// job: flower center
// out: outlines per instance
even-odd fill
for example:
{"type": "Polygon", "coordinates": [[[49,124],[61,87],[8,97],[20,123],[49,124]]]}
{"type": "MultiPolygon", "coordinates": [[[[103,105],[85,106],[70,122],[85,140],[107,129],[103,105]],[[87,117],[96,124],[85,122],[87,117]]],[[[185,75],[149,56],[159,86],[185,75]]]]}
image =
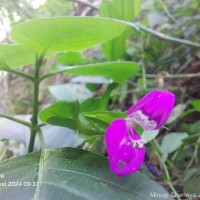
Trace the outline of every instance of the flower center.
{"type": "Polygon", "coordinates": [[[128,145],[132,147],[133,148],[137,148],[135,147],[139,148],[143,148],[144,144],[144,142],[141,138],[140,140],[136,140],[129,142],[128,141],[128,145]]]}
{"type": "Polygon", "coordinates": [[[124,141],[123,139],[122,143],[126,143],[128,145],[133,148],[143,148],[144,144],[144,142],[141,138],[140,140],[138,135],[137,134],[137,133],[133,127],[133,124],[131,119],[130,118],[126,118],[127,135],[127,137],[128,141],[124,141]],[[138,140],[137,138],[138,136],[138,140]]]}
{"type": "Polygon", "coordinates": [[[144,114],[143,114],[142,110],[137,110],[139,111],[134,112],[130,115],[129,116],[130,119],[135,123],[139,124],[143,129],[148,130],[152,130],[156,129],[157,124],[156,121],[152,120],[149,120],[149,117],[144,114]]]}

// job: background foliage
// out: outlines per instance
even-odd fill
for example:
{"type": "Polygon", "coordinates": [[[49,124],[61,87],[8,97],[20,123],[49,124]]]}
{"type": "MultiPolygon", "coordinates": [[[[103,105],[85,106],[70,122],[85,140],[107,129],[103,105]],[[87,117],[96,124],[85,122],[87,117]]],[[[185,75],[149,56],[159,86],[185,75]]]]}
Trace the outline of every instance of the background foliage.
{"type": "MultiPolygon", "coordinates": [[[[103,136],[105,129],[112,120],[118,117],[124,117],[123,112],[147,92],[157,88],[173,91],[176,95],[176,106],[166,128],[161,129],[159,135],[155,140],[156,133],[146,133],[146,140],[151,140],[148,146],[150,160],[164,174],[162,178],[156,181],[170,192],[174,190],[178,193],[198,193],[200,189],[198,184],[200,175],[199,164],[199,154],[200,137],[199,130],[200,122],[199,63],[200,53],[199,34],[200,30],[199,17],[200,4],[198,0],[167,1],[163,0],[124,1],[114,0],[93,1],[86,3],[74,1],[61,1],[49,0],[38,6],[34,6],[34,1],[23,0],[15,1],[5,1],[1,0],[0,19],[2,25],[1,34],[1,42],[11,44],[13,40],[22,44],[11,48],[7,45],[0,45],[0,51],[4,53],[3,57],[6,63],[1,62],[1,69],[8,71],[20,66],[19,71],[34,75],[34,67],[30,65],[35,60],[35,54],[27,46],[27,38],[18,36],[18,30],[21,26],[16,26],[9,35],[10,27],[29,19],[59,16],[97,16],[108,17],[135,23],[138,28],[126,27],[122,34],[101,46],[98,45],[82,52],[69,52],[61,54],[59,52],[73,49],[75,40],[70,48],[64,45],[52,46],[46,56],[46,60],[41,72],[45,77],[49,72],[55,74],[60,70],[64,73],[44,80],[40,87],[39,104],[40,110],[57,100],[53,105],[40,112],[39,116],[42,122],[47,122],[51,125],[42,127],[47,148],[70,147],[80,147],[100,154],[105,155],[105,149],[103,141],[103,136]],[[56,127],[56,134],[50,138],[52,125],[62,125],[67,123],[66,128],[56,127]],[[65,104],[66,116],[54,114],[54,111],[60,114],[63,110],[61,104],[65,104]],[[82,138],[74,134],[74,130],[78,125],[82,138]],[[75,110],[76,115],[71,116],[69,108],[75,110]],[[116,61],[122,61],[124,68],[120,64],[116,61]],[[111,78],[115,83],[110,84],[111,78]],[[85,65],[84,72],[81,65],[85,65]],[[127,70],[119,73],[123,68],[127,70]],[[60,135],[61,131],[67,134],[60,135]]],[[[0,113],[6,113],[10,115],[17,115],[21,119],[28,121],[30,118],[33,92],[31,83],[22,77],[1,72],[1,90],[0,113]]],[[[25,127],[1,118],[0,125],[0,133],[2,138],[16,139],[12,140],[0,139],[0,159],[4,161],[0,165],[3,170],[12,160],[7,163],[6,158],[26,153],[30,132],[25,127]]],[[[40,38],[40,30],[45,30],[45,19],[34,31],[29,26],[23,28],[28,33],[36,32],[28,43],[35,51],[42,52],[49,44],[48,38],[40,38]]],[[[85,45],[83,41],[87,41],[87,36],[78,40],[83,42],[76,50],[81,50],[93,45],[85,45]]],[[[59,27],[56,27],[55,32],[51,32],[51,38],[55,37],[55,44],[59,35],[59,27]]],[[[52,156],[52,161],[58,152],[53,150],[49,153],[45,151],[44,156],[52,156]]],[[[38,153],[28,155],[35,159],[33,165],[37,165],[38,153]]],[[[152,175],[143,167],[142,172],[152,179],[152,175]]],[[[17,174],[17,165],[15,171],[11,170],[9,178],[17,174]]],[[[20,166],[25,164],[30,160],[22,158],[20,166]]],[[[38,137],[36,139],[35,149],[39,149],[38,137]]],[[[162,190],[157,184],[154,189],[162,190]]],[[[131,185],[134,179],[131,175],[131,185]]],[[[70,159],[65,154],[65,159],[70,159]]],[[[85,169],[80,169],[82,174],[85,169]]],[[[64,44],[61,38],[60,44],[64,44]]],[[[102,157],[102,163],[106,162],[102,157]]],[[[33,177],[33,181],[38,179],[33,177]]],[[[70,195],[73,191],[68,191],[70,195]]]]}

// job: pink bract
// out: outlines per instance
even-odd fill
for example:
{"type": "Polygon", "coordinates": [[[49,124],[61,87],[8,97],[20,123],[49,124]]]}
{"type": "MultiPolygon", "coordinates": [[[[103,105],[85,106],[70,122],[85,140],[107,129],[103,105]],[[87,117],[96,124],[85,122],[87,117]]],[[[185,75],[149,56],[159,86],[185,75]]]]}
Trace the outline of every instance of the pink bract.
{"type": "Polygon", "coordinates": [[[141,99],[126,112],[126,115],[131,118],[134,122],[139,124],[144,130],[153,130],[161,128],[166,122],[168,119],[171,113],[174,106],[175,99],[175,95],[171,92],[158,90],[155,90],[149,93],[141,99]]]}
{"type": "MultiPolygon", "coordinates": [[[[105,138],[109,161],[112,172],[116,173],[119,176],[123,176],[128,174],[133,173],[139,170],[144,160],[145,152],[145,147],[137,148],[133,148],[131,139],[129,134],[131,134],[128,129],[127,124],[125,119],[116,119],[111,123],[106,132],[105,138]]],[[[137,140],[135,141],[140,140],[140,137],[135,130],[133,126],[132,129],[133,133],[132,139],[137,140]]]]}
{"type": "Polygon", "coordinates": [[[144,130],[153,130],[161,128],[165,124],[169,117],[172,111],[175,101],[175,97],[173,93],[167,91],[155,90],[145,96],[134,105],[126,112],[127,118],[125,119],[117,119],[112,122],[109,126],[106,131],[105,138],[106,146],[110,167],[113,172],[119,176],[124,176],[137,171],[141,168],[145,155],[145,151],[144,143],[134,128],[135,124],[139,124],[144,130]]]}

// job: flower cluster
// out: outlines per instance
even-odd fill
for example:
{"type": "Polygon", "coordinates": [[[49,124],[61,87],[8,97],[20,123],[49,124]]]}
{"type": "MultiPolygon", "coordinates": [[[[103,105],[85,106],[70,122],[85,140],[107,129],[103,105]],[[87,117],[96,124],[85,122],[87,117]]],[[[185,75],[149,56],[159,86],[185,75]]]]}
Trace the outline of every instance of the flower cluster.
{"type": "Polygon", "coordinates": [[[111,170],[119,176],[123,176],[138,171],[144,161],[146,149],[145,148],[144,143],[140,136],[135,129],[135,125],[138,124],[145,130],[155,130],[161,128],[165,124],[171,113],[174,105],[175,97],[173,93],[167,91],[155,90],[145,96],[129,109],[126,112],[126,119],[117,119],[112,122],[109,126],[106,131],[105,138],[107,152],[111,170]]]}

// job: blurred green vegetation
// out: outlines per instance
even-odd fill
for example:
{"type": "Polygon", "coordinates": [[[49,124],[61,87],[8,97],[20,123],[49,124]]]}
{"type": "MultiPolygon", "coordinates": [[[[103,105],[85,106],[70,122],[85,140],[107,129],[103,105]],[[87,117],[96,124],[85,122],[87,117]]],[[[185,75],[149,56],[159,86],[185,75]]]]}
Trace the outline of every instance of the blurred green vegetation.
{"type": "MultiPolygon", "coordinates": [[[[157,139],[154,139],[148,147],[150,159],[165,175],[163,179],[159,180],[161,184],[170,190],[166,184],[170,181],[177,192],[199,193],[200,189],[200,185],[196,183],[200,180],[200,155],[199,151],[200,141],[200,108],[200,45],[200,9],[200,0],[142,0],[141,9],[138,16],[128,19],[149,29],[143,30],[129,29],[120,42],[112,48],[112,52],[105,50],[111,47],[106,43],[104,49],[99,46],[79,54],[64,54],[45,63],[44,74],[54,63],[67,65],[86,64],[98,62],[103,62],[108,59],[115,60],[136,61],[141,67],[141,73],[136,77],[129,79],[122,85],[117,87],[110,95],[108,110],[113,111],[124,111],[147,92],[157,88],[172,91],[176,94],[176,107],[171,120],[166,129],[162,129],[157,139]],[[174,142],[176,144],[173,151],[167,152],[161,149],[169,149],[174,142]],[[183,138],[176,135],[170,138],[168,133],[182,134],[183,138]],[[192,44],[185,44],[176,39],[192,42],[192,44]],[[164,35],[176,38],[172,40],[164,35]],[[167,146],[164,147],[167,134],[167,146]],[[68,56],[72,60],[67,59],[68,56]]],[[[0,0],[0,21],[2,29],[0,31],[3,36],[6,31],[5,37],[1,39],[1,43],[12,43],[8,35],[9,27],[29,19],[37,18],[72,15],[91,16],[98,16],[98,10],[88,5],[92,4],[102,10],[102,5],[108,3],[108,1],[93,0],[87,5],[78,1],[54,0],[46,0],[46,2],[37,8],[33,6],[34,0],[23,0],[13,1],[0,0]]],[[[1,75],[1,110],[10,114],[31,114],[32,94],[31,85],[23,79],[12,75],[1,75]]],[[[39,100],[41,108],[55,99],[48,89],[48,85],[58,85],[69,82],[75,77],[62,75],[58,75],[45,81],[42,85],[39,100]]],[[[106,92],[106,87],[107,83],[94,83],[85,79],[83,85],[87,87],[97,99],[106,92]]],[[[85,143],[83,147],[99,153],[105,154],[104,146],[102,137],[98,137],[85,143]]],[[[6,145],[9,150],[14,143],[2,140],[0,145],[6,145]]],[[[118,18],[116,13],[111,16],[109,12],[101,12],[99,15],[118,18]]],[[[33,73],[33,69],[24,67],[22,69],[29,73],[33,73]]],[[[1,160],[4,151],[1,151],[1,160]]],[[[111,41],[112,45],[117,43],[111,41]]]]}

